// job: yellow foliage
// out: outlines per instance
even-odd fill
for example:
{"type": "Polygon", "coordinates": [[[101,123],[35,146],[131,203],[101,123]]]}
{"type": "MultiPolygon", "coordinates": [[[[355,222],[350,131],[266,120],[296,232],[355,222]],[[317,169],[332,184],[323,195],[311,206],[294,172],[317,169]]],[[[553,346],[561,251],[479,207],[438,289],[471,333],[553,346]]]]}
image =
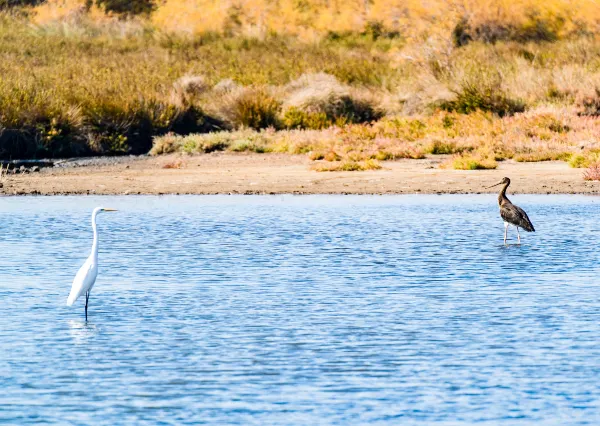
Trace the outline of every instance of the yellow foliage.
{"type": "MultiPolygon", "coordinates": [[[[600,27],[600,8],[595,0],[302,0],[161,0],[150,19],[157,28],[169,32],[199,33],[208,32],[228,32],[259,36],[271,32],[293,34],[310,39],[332,31],[338,33],[363,31],[368,22],[381,22],[388,31],[396,31],[409,40],[416,38],[422,40],[433,35],[448,35],[460,19],[468,19],[469,24],[476,27],[483,25],[525,26],[532,25],[532,18],[553,22],[560,22],[560,36],[579,30],[584,25],[588,31],[596,32],[600,27]]],[[[40,24],[72,17],[84,11],[85,0],[50,0],[35,8],[35,22],[40,24]]],[[[90,11],[94,18],[102,19],[102,11],[93,6],[90,11]]]]}
{"type": "MultiPolygon", "coordinates": [[[[48,0],[33,9],[34,13],[32,18],[34,23],[39,24],[47,24],[47,23],[64,21],[77,18],[83,15],[86,10],[85,0],[48,0]]],[[[95,20],[102,20],[106,19],[106,16],[102,10],[95,6],[92,6],[87,12],[87,16],[95,20]]]]}
{"type": "Polygon", "coordinates": [[[461,18],[466,17],[474,26],[491,22],[503,25],[526,25],[533,15],[541,19],[565,19],[563,31],[568,32],[575,30],[577,25],[586,24],[590,30],[596,30],[600,22],[600,9],[595,0],[376,0],[307,0],[300,2],[293,0],[280,0],[276,2],[269,0],[165,0],[153,16],[153,22],[163,30],[193,32],[216,31],[234,28],[245,33],[263,33],[267,31],[296,34],[305,36],[328,32],[363,31],[367,22],[381,22],[388,30],[397,31],[407,37],[426,36],[441,30],[447,33],[461,18]]]}
{"type": "Polygon", "coordinates": [[[228,9],[228,2],[224,1],[222,2],[210,0],[166,0],[156,11],[152,16],[152,20],[155,25],[165,31],[195,33],[211,31],[219,31],[223,29],[224,24],[228,9]]]}

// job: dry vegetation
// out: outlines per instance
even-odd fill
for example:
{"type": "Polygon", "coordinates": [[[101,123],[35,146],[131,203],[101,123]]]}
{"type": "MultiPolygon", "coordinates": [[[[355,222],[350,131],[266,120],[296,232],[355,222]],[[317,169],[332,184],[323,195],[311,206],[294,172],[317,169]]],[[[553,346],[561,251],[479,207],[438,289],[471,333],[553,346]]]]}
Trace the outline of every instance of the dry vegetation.
{"type": "Polygon", "coordinates": [[[9,168],[8,165],[4,166],[4,164],[0,163],[0,188],[2,188],[8,179],[9,168]]]}
{"type": "Polygon", "coordinates": [[[156,155],[177,152],[192,154],[226,150],[235,152],[248,151],[263,153],[272,152],[299,154],[308,154],[312,160],[324,162],[340,162],[349,161],[355,163],[373,160],[381,161],[405,158],[422,158],[430,154],[452,154],[456,156],[445,166],[468,170],[496,168],[496,162],[508,159],[523,162],[557,160],[568,160],[573,167],[587,167],[600,159],[600,144],[596,138],[600,133],[600,120],[582,118],[567,107],[551,106],[537,108],[527,112],[503,118],[490,112],[479,111],[468,114],[441,111],[418,118],[386,117],[373,123],[347,125],[319,130],[279,130],[269,129],[260,131],[248,129],[181,136],[170,134],[156,138],[150,154],[156,155]]]}
{"type": "Polygon", "coordinates": [[[590,167],[585,178],[592,176],[600,158],[600,45],[596,42],[600,21],[600,9],[593,0],[541,0],[369,1],[330,2],[282,0],[276,3],[265,0],[235,1],[198,0],[132,1],[125,10],[118,1],[49,0],[34,7],[7,11],[0,22],[0,158],[145,153],[233,151],[280,152],[309,155],[318,170],[359,170],[379,168],[382,161],[442,154],[455,156],[444,166],[462,169],[494,169],[501,160],[531,161],[566,160],[574,167],[590,167]]]}
{"type": "Polygon", "coordinates": [[[585,181],[600,181],[600,162],[596,162],[592,164],[591,164],[586,171],[585,171],[583,176],[585,181]]]}

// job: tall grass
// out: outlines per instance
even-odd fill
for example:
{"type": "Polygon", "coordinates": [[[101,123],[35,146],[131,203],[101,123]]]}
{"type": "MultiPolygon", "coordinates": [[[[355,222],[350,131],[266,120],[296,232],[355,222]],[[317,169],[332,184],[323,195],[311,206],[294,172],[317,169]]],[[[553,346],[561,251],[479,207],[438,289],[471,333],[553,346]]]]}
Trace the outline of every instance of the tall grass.
{"type": "MultiPolygon", "coordinates": [[[[87,22],[57,26],[32,27],[25,22],[7,17],[0,17],[0,131],[0,157],[58,156],[92,154],[143,153],[150,149],[152,136],[172,131],[186,133],[241,126],[260,128],[277,124],[280,100],[269,94],[271,84],[284,85],[304,72],[317,71],[323,68],[340,68],[363,62],[363,58],[374,57],[365,49],[360,49],[362,58],[352,58],[332,47],[305,45],[290,38],[275,36],[261,41],[243,38],[206,35],[190,38],[153,32],[133,31],[125,21],[123,33],[118,31],[118,23],[105,27],[87,22]],[[182,88],[182,76],[202,74],[208,87],[216,86],[220,80],[232,79],[239,85],[253,86],[231,104],[226,104],[226,97],[213,95],[200,104],[201,94],[192,96],[182,88]],[[219,108],[213,108],[214,117],[203,110],[220,102],[219,108]]],[[[377,64],[374,73],[390,75],[384,64],[377,64]]]]}
{"type": "MultiPolygon", "coordinates": [[[[282,0],[276,3],[268,1],[164,0],[143,16],[126,19],[106,13],[105,3],[70,0],[50,0],[27,11],[28,18],[12,14],[0,16],[0,154],[2,158],[137,153],[148,152],[156,136],[210,131],[282,130],[279,145],[288,143],[291,152],[315,151],[317,156],[332,153],[350,161],[420,158],[428,153],[477,155],[497,161],[502,157],[525,161],[568,158],[577,144],[592,147],[598,140],[600,69],[600,46],[595,40],[600,21],[600,13],[592,0],[517,0],[406,1],[400,6],[387,0],[332,2],[282,0]],[[286,135],[302,139],[302,144],[286,141],[286,135]],[[309,133],[324,144],[305,140],[309,133]]],[[[261,150],[266,146],[242,139],[229,147],[261,150]]]]}
{"type": "Polygon", "coordinates": [[[1,189],[4,185],[4,184],[8,179],[9,166],[8,163],[5,167],[1,162],[0,164],[0,187],[1,189]]]}
{"type": "Polygon", "coordinates": [[[468,115],[441,112],[418,119],[388,117],[374,123],[347,125],[340,128],[333,127],[322,130],[274,130],[256,131],[248,129],[234,132],[222,132],[184,136],[169,135],[155,139],[151,154],[156,155],[177,152],[192,154],[218,150],[229,151],[277,152],[308,155],[311,160],[325,162],[316,169],[323,170],[339,170],[341,165],[327,165],[328,162],[356,163],[371,160],[383,161],[406,158],[410,159],[423,158],[428,154],[454,154],[443,167],[469,170],[497,168],[497,162],[509,159],[524,161],[573,160],[578,162],[573,166],[586,167],[598,159],[597,153],[600,146],[600,120],[579,117],[576,112],[554,107],[550,108],[541,108],[525,113],[503,118],[489,113],[479,112],[468,115]]]}
{"type": "Polygon", "coordinates": [[[392,0],[348,0],[343,2],[331,1],[307,0],[300,2],[293,0],[281,0],[277,2],[266,0],[241,1],[237,0],[165,0],[153,15],[153,23],[162,30],[198,33],[209,31],[226,31],[253,35],[271,32],[290,33],[309,39],[323,33],[333,33],[343,37],[351,33],[362,32],[369,37],[380,37],[398,33],[405,38],[425,39],[433,35],[449,32],[461,24],[463,40],[481,40],[494,42],[500,39],[524,41],[533,40],[553,40],[586,31],[595,31],[600,20],[600,13],[595,0],[430,0],[426,2],[419,0],[410,0],[399,2],[392,0]]]}

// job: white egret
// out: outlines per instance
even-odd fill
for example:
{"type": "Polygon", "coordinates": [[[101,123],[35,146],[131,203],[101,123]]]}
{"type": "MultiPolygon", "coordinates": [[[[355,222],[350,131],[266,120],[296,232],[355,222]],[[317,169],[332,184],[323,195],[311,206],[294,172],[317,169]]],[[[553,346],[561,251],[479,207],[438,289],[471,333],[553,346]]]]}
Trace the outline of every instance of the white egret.
{"type": "Polygon", "coordinates": [[[89,296],[98,274],[98,235],[96,223],[97,215],[101,212],[107,212],[118,211],[114,209],[97,207],[93,211],[92,216],[93,242],[91,254],[79,270],[74,279],[70,293],[67,302],[67,306],[72,306],[77,299],[82,295],[85,294],[85,317],[87,322],[87,315],[89,296]]]}

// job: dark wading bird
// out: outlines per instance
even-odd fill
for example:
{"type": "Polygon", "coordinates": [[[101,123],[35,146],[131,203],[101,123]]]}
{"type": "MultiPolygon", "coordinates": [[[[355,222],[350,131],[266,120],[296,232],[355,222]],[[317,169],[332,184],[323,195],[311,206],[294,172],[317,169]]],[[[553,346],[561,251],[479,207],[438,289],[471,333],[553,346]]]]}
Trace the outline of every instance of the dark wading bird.
{"type": "Polygon", "coordinates": [[[520,240],[519,227],[529,232],[535,232],[534,227],[527,215],[526,212],[519,207],[513,204],[506,196],[506,191],[510,183],[510,178],[504,177],[501,182],[486,188],[487,189],[500,185],[504,185],[503,186],[498,195],[498,202],[500,210],[500,214],[505,223],[504,243],[506,244],[508,226],[511,224],[517,228],[518,242],[520,245],[520,240]]]}

